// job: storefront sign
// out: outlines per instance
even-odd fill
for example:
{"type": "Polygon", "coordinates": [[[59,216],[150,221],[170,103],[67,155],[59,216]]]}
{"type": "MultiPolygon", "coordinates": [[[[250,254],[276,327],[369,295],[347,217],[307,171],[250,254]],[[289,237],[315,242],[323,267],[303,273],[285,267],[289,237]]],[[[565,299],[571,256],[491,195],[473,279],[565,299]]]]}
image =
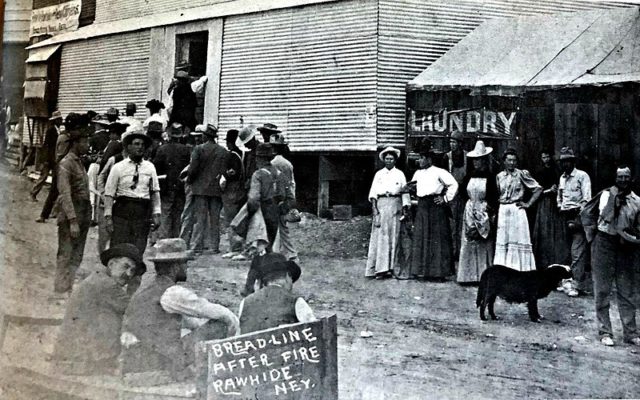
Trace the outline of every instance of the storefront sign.
{"type": "Polygon", "coordinates": [[[336,317],[332,316],[312,323],[301,323],[267,330],[217,341],[203,342],[197,346],[196,365],[199,371],[199,399],[204,400],[231,399],[239,400],[250,399],[263,399],[330,400],[337,399],[337,333],[336,317]]]}
{"type": "Polygon", "coordinates": [[[58,5],[45,7],[33,10],[32,13],[30,31],[30,37],[45,35],[54,35],[78,29],[79,23],[79,18],[81,10],[81,0],[72,0],[58,5]]]}
{"type": "Polygon", "coordinates": [[[485,108],[473,108],[475,109],[451,110],[446,109],[429,111],[409,110],[407,120],[409,136],[449,136],[451,132],[459,131],[474,137],[480,137],[502,139],[514,139],[518,110],[492,110],[485,108]]]}

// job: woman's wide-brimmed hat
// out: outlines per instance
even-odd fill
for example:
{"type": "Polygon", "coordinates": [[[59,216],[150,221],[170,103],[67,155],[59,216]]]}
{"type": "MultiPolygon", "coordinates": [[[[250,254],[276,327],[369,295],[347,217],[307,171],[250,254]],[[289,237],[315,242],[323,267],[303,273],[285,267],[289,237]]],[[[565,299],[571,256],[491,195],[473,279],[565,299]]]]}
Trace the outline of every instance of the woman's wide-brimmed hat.
{"type": "Polygon", "coordinates": [[[401,151],[391,146],[388,146],[381,151],[378,156],[380,160],[384,162],[384,158],[387,153],[393,153],[395,156],[396,160],[400,157],[401,151]]]}
{"type": "Polygon", "coordinates": [[[483,157],[488,155],[493,151],[492,147],[485,146],[484,142],[482,140],[478,140],[475,145],[474,149],[466,154],[468,158],[476,158],[483,157]]]}
{"type": "Polygon", "coordinates": [[[122,243],[109,248],[100,254],[100,259],[103,265],[107,267],[109,260],[118,257],[125,257],[130,259],[136,263],[137,267],[136,272],[135,270],[134,275],[142,275],[146,270],[146,266],[143,261],[142,256],[139,250],[135,245],[127,243],[122,243]]]}
{"type": "Polygon", "coordinates": [[[152,256],[147,259],[153,262],[164,262],[187,261],[193,259],[193,255],[188,249],[185,241],[180,238],[171,238],[169,239],[163,239],[158,241],[153,247],[154,252],[152,256]]]}
{"type": "Polygon", "coordinates": [[[291,277],[293,282],[295,282],[301,277],[301,270],[298,264],[293,261],[288,260],[285,256],[279,253],[272,252],[264,255],[261,263],[256,267],[256,271],[258,274],[258,278],[263,279],[266,277],[276,276],[283,273],[288,273],[291,277]]]}

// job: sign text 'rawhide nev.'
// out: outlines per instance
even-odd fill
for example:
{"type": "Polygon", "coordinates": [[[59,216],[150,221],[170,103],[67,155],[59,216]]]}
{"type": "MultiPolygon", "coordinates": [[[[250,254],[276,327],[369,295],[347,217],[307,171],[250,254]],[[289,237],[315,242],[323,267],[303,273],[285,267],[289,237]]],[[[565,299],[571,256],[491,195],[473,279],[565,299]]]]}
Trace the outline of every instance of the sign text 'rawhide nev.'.
{"type": "Polygon", "coordinates": [[[514,126],[516,121],[517,111],[496,111],[483,108],[478,108],[474,109],[454,110],[443,109],[441,110],[425,111],[410,109],[407,117],[408,131],[411,136],[444,136],[456,131],[477,135],[501,138],[512,138],[514,131],[514,126]]]}
{"type": "Polygon", "coordinates": [[[236,399],[330,399],[337,398],[337,353],[335,316],[311,323],[290,325],[218,341],[204,342],[198,350],[199,357],[198,367],[206,369],[206,383],[202,378],[200,389],[207,393],[199,397],[206,400],[231,398],[236,399]]]}
{"type": "Polygon", "coordinates": [[[78,29],[79,23],[79,18],[81,11],[81,0],[73,0],[57,5],[34,9],[31,14],[30,37],[45,35],[55,35],[61,33],[72,31],[78,29]]]}

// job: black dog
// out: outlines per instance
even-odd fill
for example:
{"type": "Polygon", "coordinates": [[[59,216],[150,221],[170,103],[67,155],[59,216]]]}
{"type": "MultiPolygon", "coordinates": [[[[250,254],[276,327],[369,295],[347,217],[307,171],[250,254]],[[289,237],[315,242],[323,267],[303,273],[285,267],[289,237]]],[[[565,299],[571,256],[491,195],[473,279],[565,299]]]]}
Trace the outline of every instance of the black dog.
{"type": "Polygon", "coordinates": [[[546,297],[549,293],[557,288],[562,280],[571,278],[572,274],[568,266],[554,264],[543,270],[522,272],[502,266],[496,265],[489,268],[482,273],[476,299],[476,306],[480,308],[480,319],[486,320],[484,307],[488,307],[490,317],[494,320],[498,319],[494,312],[494,302],[498,296],[510,303],[527,303],[529,316],[532,322],[539,322],[541,317],[538,311],[537,300],[546,297]]]}

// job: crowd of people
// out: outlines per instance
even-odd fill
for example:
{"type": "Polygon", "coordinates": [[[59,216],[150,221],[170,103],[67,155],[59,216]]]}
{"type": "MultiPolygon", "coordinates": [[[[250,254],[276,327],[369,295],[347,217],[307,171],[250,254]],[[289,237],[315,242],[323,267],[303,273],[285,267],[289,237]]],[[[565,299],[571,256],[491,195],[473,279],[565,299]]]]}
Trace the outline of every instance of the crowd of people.
{"type": "Polygon", "coordinates": [[[52,300],[67,300],[66,311],[52,359],[59,371],[72,374],[134,374],[149,371],[166,371],[174,381],[193,377],[194,345],[196,341],[221,338],[287,324],[315,320],[314,313],[304,300],[291,294],[293,283],[302,275],[287,224],[299,217],[295,205],[295,182],[292,164],[286,159],[288,148],[286,137],[274,124],[251,125],[227,131],[225,148],[218,144],[218,128],[212,124],[195,125],[193,92],[183,74],[178,74],[174,88],[173,108],[168,114],[160,101],[153,99],[148,102],[149,115],[144,122],[136,118],[136,105],[128,103],[123,117],[114,106],[103,115],[92,112],[84,114],[71,113],[64,117],[57,111],[52,113],[44,144],[47,155],[40,177],[29,194],[34,202],[51,172],[52,184],[38,222],[43,223],[55,212],[58,226],[58,248],[52,300]],[[180,284],[187,277],[186,262],[203,254],[218,254],[223,233],[228,233],[230,251],[220,256],[234,260],[251,260],[238,316],[225,307],[208,301],[180,284]],[[76,276],[84,255],[87,233],[92,226],[98,226],[97,252],[104,267],[86,277],[76,276]],[[155,274],[143,286],[141,277],[147,270],[144,259],[153,262],[155,274]]]}
{"type": "Polygon", "coordinates": [[[614,280],[625,342],[640,346],[640,335],[636,328],[635,315],[640,306],[640,230],[640,209],[637,202],[638,197],[631,189],[631,169],[625,165],[618,166],[615,184],[592,197],[590,175],[576,167],[576,156],[571,148],[564,147],[559,150],[559,169],[554,162],[552,150],[540,153],[541,167],[533,173],[518,167],[518,153],[508,148],[502,155],[502,170],[497,173],[492,149],[479,139],[471,151],[464,151],[462,134],[455,132],[450,136],[450,151],[437,150],[427,139],[419,148],[418,169],[408,184],[404,173],[395,167],[401,153],[399,149],[387,147],[378,154],[384,165],[375,175],[368,195],[374,213],[365,276],[371,279],[415,279],[442,282],[452,275],[460,285],[477,285],[486,269],[496,264],[518,271],[541,271],[553,264],[571,265],[572,279],[564,280],[558,289],[571,297],[594,295],[599,337],[604,345],[610,346],[614,344],[609,313],[610,297],[614,280]]]}

